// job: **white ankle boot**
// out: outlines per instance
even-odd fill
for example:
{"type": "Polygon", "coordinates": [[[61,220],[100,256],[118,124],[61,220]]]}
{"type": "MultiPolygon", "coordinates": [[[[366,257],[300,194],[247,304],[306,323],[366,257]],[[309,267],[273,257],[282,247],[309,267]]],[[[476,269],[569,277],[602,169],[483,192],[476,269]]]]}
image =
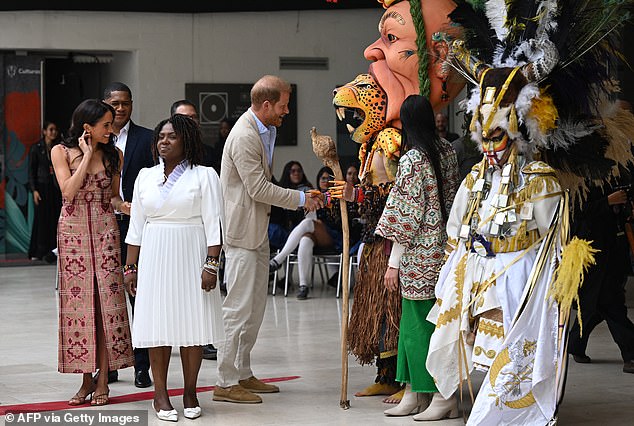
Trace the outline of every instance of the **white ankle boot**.
{"type": "Polygon", "coordinates": [[[424,393],[414,392],[411,391],[411,385],[407,384],[405,390],[405,392],[399,404],[392,408],[385,410],[384,414],[388,416],[406,416],[418,413],[425,409],[429,404],[429,399],[428,394],[424,393]]]}
{"type": "Polygon", "coordinates": [[[453,396],[448,399],[444,399],[440,393],[434,393],[429,407],[424,411],[414,416],[414,420],[419,421],[431,421],[449,418],[449,419],[458,417],[457,399],[453,396]]]}

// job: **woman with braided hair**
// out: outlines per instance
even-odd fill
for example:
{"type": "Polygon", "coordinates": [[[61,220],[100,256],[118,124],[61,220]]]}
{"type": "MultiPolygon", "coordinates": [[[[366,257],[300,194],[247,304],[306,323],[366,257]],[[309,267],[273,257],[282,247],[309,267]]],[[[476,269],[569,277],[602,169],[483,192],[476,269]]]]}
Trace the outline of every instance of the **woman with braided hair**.
{"type": "Polygon", "coordinates": [[[213,168],[200,166],[202,141],[199,125],[187,116],[176,114],[170,118],[161,121],[154,130],[153,156],[160,159],[159,165],[141,170],[135,183],[130,225],[126,240],[128,247],[127,264],[124,268],[124,279],[127,289],[136,299],[132,335],[134,347],[149,348],[150,361],[154,382],[154,397],[152,405],[160,420],[177,421],[178,416],[169,399],[167,387],[167,375],[172,345],[180,347],[184,384],[183,402],[185,418],[193,419],[202,415],[196,392],[197,379],[202,360],[202,346],[223,340],[220,291],[216,287],[219,255],[221,247],[221,228],[223,205],[218,175],[213,168]]]}

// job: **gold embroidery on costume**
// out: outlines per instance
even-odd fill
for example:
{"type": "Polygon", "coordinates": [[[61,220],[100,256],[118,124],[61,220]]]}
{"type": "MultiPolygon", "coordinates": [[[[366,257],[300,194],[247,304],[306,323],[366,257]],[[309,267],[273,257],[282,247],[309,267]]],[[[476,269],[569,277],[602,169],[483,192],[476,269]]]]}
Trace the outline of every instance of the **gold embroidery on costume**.
{"type": "Polygon", "coordinates": [[[479,356],[483,354],[488,358],[490,359],[494,359],[496,355],[496,351],[491,349],[492,350],[486,350],[480,346],[476,346],[474,349],[474,354],[475,356],[479,356]]]}
{"type": "Polygon", "coordinates": [[[496,238],[491,238],[491,247],[494,253],[500,253],[517,252],[525,249],[529,247],[534,243],[540,239],[538,228],[530,231],[526,231],[526,223],[524,220],[520,225],[517,233],[513,237],[504,239],[496,238]]]}
{"type": "Polygon", "coordinates": [[[475,179],[472,173],[469,173],[465,178],[464,183],[465,187],[471,191],[475,182],[475,179]]]}
{"type": "MultiPolygon", "coordinates": [[[[502,324],[497,325],[489,321],[484,321],[481,319],[478,325],[478,332],[492,336],[500,339],[504,339],[504,329],[502,324]]],[[[487,357],[492,358],[486,353],[487,357]]]]}
{"type": "Polygon", "coordinates": [[[436,323],[436,328],[439,328],[448,323],[460,317],[463,295],[463,288],[465,280],[466,263],[467,261],[468,253],[465,253],[460,260],[456,268],[455,277],[457,300],[457,305],[440,314],[436,323]]]}
{"type": "MultiPolygon", "coordinates": [[[[523,343],[518,342],[521,346],[521,351],[522,359],[518,360],[514,360],[512,365],[521,365],[521,369],[514,371],[505,370],[504,374],[500,374],[502,369],[512,362],[509,352],[509,347],[507,347],[499,353],[491,366],[489,380],[492,387],[496,388],[498,378],[504,381],[502,385],[505,391],[503,396],[508,397],[522,394],[521,383],[532,383],[532,378],[535,352],[537,348],[537,342],[525,340],[523,343]],[[533,357],[530,359],[526,358],[533,357]]],[[[495,394],[487,395],[494,398],[498,407],[502,403],[508,407],[514,409],[522,409],[528,407],[536,402],[532,391],[529,391],[518,399],[512,400],[511,399],[501,400],[500,396],[495,394]]],[[[517,352],[515,356],[520,356],[517,352]]]]}
{"type": "Polygon", "coordinates": [[[516,205],[529,201],[535,196],[543,192],[545,186],[547,194],[559,195],[559,187],[557,179],[553,176],[547,175],[535,176],[530,178],[529,184],[514,194],[513,200],[516,205]]]}

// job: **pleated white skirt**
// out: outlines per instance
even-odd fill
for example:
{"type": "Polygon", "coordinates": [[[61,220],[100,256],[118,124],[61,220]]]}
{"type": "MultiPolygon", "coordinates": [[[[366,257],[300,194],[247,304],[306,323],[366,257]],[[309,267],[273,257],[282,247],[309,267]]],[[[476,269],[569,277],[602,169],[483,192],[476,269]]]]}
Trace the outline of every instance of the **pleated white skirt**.
{"type": "Polygon", "coordinates": [[[135,348],[166,346],[192,346],[221,343],[224,339],[221,300],[219,286],[208,293],[201,289],[201,274],[207,251],[205,235],[202,224],[158,223],[147,223],[144,230],[138,265],[137,293],[132,321],[132,343],[135,348]]]}

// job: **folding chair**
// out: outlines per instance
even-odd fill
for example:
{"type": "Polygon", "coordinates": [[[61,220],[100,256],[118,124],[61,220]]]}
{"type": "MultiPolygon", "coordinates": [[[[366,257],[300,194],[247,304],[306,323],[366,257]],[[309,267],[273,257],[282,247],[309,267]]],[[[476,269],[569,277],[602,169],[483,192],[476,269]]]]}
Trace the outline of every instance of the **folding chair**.
{"type": "MultiPolygon", "coordinates": [[[[313,250],[313,267],[311,275],[311,284],[314,280],[314,270],[316,265],[319,269],[319,271],[322,282],[322,287],[327,281],[327,265],[338,266],[338,273],[339,277],[337,286],[339,287],[341,282],[342,252],[316,247],[313,250]]],[[[284,297],[288,295],[289,280],[292,273],[291,265],[298,265],[298,256],[296,250],[286,258],[285,277],[285,286],[284,297]]]]}

